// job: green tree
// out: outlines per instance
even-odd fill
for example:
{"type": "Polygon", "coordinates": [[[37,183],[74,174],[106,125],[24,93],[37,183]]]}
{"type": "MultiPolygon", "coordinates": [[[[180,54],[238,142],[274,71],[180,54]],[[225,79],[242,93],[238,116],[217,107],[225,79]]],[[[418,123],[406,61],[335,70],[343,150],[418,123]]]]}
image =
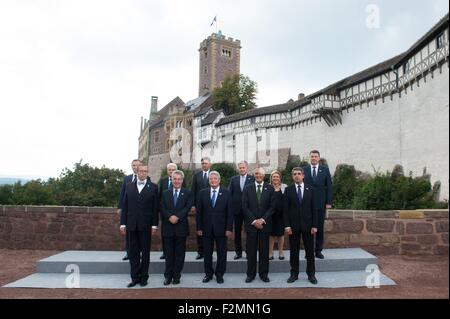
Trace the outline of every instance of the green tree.
{"type": "Polygon", "coordinates": [[[119,192],[124,176],[123,170],[105,168],[105,166],[99,167],[92,167],[81,162],[76,163],[73,170],[67,168],[63,170],[59,178],[49,180],[49,185],[55,197],[56,202],[60,205],[89,206],[116,206],[119,192]]]}
{"type": "Polygon", "coordinates": [[[257,92],[257,84],[248,77],[241,74],[241,75],[226,76],[223,81],[222,86],[214,89],[212,93],[213,99],[213,105],[215,110],[222,110],[226,115],[230,115],[252,109],[256,107],[255,101],[257,92]]]}

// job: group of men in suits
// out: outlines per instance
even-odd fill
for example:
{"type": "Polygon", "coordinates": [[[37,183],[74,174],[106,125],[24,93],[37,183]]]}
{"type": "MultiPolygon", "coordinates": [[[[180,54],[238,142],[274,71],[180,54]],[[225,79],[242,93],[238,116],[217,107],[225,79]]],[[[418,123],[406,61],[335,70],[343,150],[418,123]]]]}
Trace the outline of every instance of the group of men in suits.
{"type": "MultiPolygon", "coordinates": [[[[264,182],[265,172],[261,167],[255,169],[253,177],[249,175],[247,161],[238,163],[239,175],[233,177],[228,188],[221,186],[221,177],[219,172],[211,170],[211,160],[205,157],[201,160],[202,169],[193,176],[191,191],[185,187],[185,175],[172,163],[167,166],[167,177],[160,180],[159,187],[150,180],[147,167],[136,160],[132,162],[133,174],[125,178],[119,201],[119,210],[121,217],[120,232],[126,236],[127,256],[130,260],[131,272],[131,281],[128,286],[147,285],[150,254],[151,235],[155,234],[161,218],[161,232],[163,252],[161,259],[165,259],[166,263],[164,285],[179,284],[184,263],[186,250],[186,240],[189,235],[188,213],[196,212],[196,232],[198,247],[197,259],[204,259],[205,276],[202,282],[209,283],[215,275],[218,284],[223,284],[227,261],[227,243],[234,233],[235,251],[235,260],[243,257],[242,232],[242,224],[246,233],[247,283],[254,281],[258,271],[260,279],[264,282],[269,282],[269,239],[272,228],[272,216],[274,212],[274,188],[268,183],[264,182]],[[213,265],[214,245],[217,253],[217,264],[213,265]]],[[[310,151],[310,165],[304,168],[297,167],[292,170],[293,185],[286,188],[283,195],[283,216],[285,227],[285,234],[289,236],[291,273],[287,283],[298,281],[300,241],[303,240],[306,254],[308,280],[316,285],[315,270],[315,258],[323,258],[323,227],[326,209],[331,207],[332,196],[331,177],[328,168],[319,164],[320,156],[319,151],[310,151]]]]}

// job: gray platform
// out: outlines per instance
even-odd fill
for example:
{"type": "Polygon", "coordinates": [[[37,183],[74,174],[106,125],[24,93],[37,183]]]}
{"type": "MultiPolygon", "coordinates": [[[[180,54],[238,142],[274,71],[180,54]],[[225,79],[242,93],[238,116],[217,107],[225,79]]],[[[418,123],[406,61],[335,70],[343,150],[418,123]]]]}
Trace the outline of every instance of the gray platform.
{"type": "MultiPolygon", "coordinates": [[[[225,283],[220,285],[213,281],[206,284],[202,283],[203,274],[184,274],[181,279],[181,284],[176,286],[172,285],[167,286],[163,286],[163,276],[159,274],[150,275],[148,286],[143,288],[138,286],[131,289],[178,288],[202,288],[206,289],[223,288],[227,289],[238,288],[249,288],[253,289],[270,288],[339,288],[366,287],[366,279],[369,274],[364,271],[341,271],[339,272],[321,272],[316,274],[318,281],[318,285],[312,285],[307,279],[305,274],[301,274],[299,280],[292,284],[287,284],[288,274],[278,273],[270,274],[271,283],[265,283],[257,278],[254,282],[249,284],[245,283],[245,275],[241,274],[226,274],[224,277],[225,283]]],[[[126,286],[130,280],[129,275],[123,274],[82,274],[80,277],[80,285],[76,288],[95,289],[127,289],[126,286]]],[[[4,287],[17,288],[67,288],[66,281],[68,274],[37,273],[7,285],[4,287]]],[[[395,285],[394,281],[382,274],[381,273],[379,282],[380,286],[391,285],[395,285]]]]}
{"type": "MultiPolygon", "coordinates": [[[[289,251],[285,252],[286,259],[282,261],[277,259],[270,261],[270,283],[264,283],[258,279],[249,284],[244,283],[247,263],[245,258],[238,260],[233,260],[234,253],[230,252],[228,255],[227,272],[225,276],[225,284],[219,285],[214,281],[203,285],[202,280],[204,271],[203,260],[195,260],[196,253],[188,251],[182,277],[181,284],[176,286],[163,286],[163,276],[165,261],[159,259],[161,252],[152,252],[151,256],[149,285],[144,288],[137,287],[132,289],[167,288],[287,288],[312,287],[332,288],[367,287],[367,277],[372,274],[366,271],[367,266],[371,265],[376,267],[378,263],[376,257],[360,248],[348,248],[346,249],[332,249],[324,250],[325,260],[316,259],[316,274],[319,284],[314,286],[307,281],[305,271],[306,263],[303,250],[300,255],[300,280],[293,284],[287,284],[286,281],[290,271],[289,260],[289,251]]],[[[129,262],[122,261],[123,252],[101,251],[68,251],[40,260],[37,264],[37,273],[9,284],[4,287],[17,288],[68,288],[66,281],[71,285],[71,269],[75,268],[79,269],[79,286],[74,288],[105,289],[124,289],[129,281],[129,262]]],[[[379,280],[379,285],[395,285],[394,281],[380,273],[379,280]]]]}
{"type": "MultiPolygon", "coordinates": [[[[129,274],[129,262],[122,261],[123,252],[105,251],[68,251],[40,260],[37,265],[37,273],[65,273],[68,265],[74,264],[78,266],[82,274],[129,274]]],[[[364,250],[359,248],[347,248],[345,249],[331,249],[322,251],[326,258],[322,260],[316,258],[316,271],[321,272],[365,270],[368,264],[377,264],[377,258],[364,250]]],[[[183,273],[203,273],[204,269],[203,260],[195,260],[197,253],[187,251],[183,273]]],[[[233,260],[234,252],[228,252],[227,273],[238,273],[242,274],[246,272],[247,263],[245,258],[238,260],[233,260]]],[[[277,259],[270,261],[270,273],[289,273],[290,269],[289,260],[289,251],[285,251],[285,255],[286,259],[282,261],[277,259]]],[[[161,252],[151,252],[150,274],[164,274],[165,261],[159,259],[161,252]]],[[[304,257],[304,251],[300,252],[300,270],[305,272],[306,266],[306,261],[304,257]]]]}

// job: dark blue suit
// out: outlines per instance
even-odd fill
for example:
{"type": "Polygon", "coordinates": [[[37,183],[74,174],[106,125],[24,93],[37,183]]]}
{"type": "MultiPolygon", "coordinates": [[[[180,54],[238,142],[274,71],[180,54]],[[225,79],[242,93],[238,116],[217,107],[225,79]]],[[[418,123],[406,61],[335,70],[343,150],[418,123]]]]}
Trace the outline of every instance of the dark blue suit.
{"type": "Polygon", "coordinates": [[[133,181],[133,174],[125,176],[122,184],[119,197],[118,204],[117,208],[122,209],[123,209],[124,205],[125,192],[127,184],[133,181]]]}
{"type": "Polygon", "coordinates": [[[205,271],[206,276],[212,278],[214,273],[218,278],[223,277],[226,270],[227,256],[227,242],[226,231],[232,231],[233,227],[233,215],[231,197],[230,192],[224,188],[220,188],[217,196],[214,208],[211,199],[211,188],[205,188],[198,193],[196,206],[197,212],[197,230],[201,230],[203,234],[204,257],[205,271]],[[214,272],[212,258],[214,247],[214,243],[216,244],[217,254],[217,264],[214,272]]]}
{"type": "Polygon", "coordinates": [[[327,166],[318,165],[316,169],[316,178],[313,178],[311,170],[311,165],[307,165],[309,166],[304,167],[305,178],[304,179],[305,184],[311,185],[314,189],[314,196],[315,206],[317,210],[318,218],[318,230],[316,235],[315,250],[316,252],[320,252],[323,248],[324,238],[324,224],[326,208],[326,205],[331,205],[333,193],[331,175],[329,170],[327,166]]]}
{"type": "MultiPolygon", "coordinates": [[[[233,209],[234,215],[234,233],[235,251],[238,256],[242,255],[242,228],[244,220],[244,216],[242,208],[242,192],[240,182],[241,177],[242,176],[238,175],[231,178],[229,189],[230,190],[233,209]]],[[[247,175],[244,187],[254,182],[254,177],[250,175],[247,175]]]]}
{"type": "MultiPolygon", "coordinates": [[[[204,172],[205,171],[201,170],[200,171],[194,174],[193,177],[191,188],[194,198],[194,205],[196,205],[199,195],[200,191],[205,188],[209,188],[209,182],[208,178],[204,178],[204,172]]],[[[198,254],[203,257],[204,252],[203,243],[203,239],[199,236],[197,234],[197,240],[198,254]]],[[[209,169],[208,173],[208,175],[210,171],[209,169]]]]}
{"type": "Polygon", "coordinates": [[[185,188],[181,188],[176,203],[174,203],[174,188],[170,188],[162,193],[160,205],[161,219],[161,232],[164,244],[164,253],[166,257],[165,279],[180,279],[185,259],[186,243],[186,238],[189,234],[189,228],[188,215],[193,205],[194,205],[192,192],[185,188]],[[172,215],[176,215],[179,219],[176,224],[172,224],[169,220],[172,215]]]}
{"type": "MultiPolygon", "coordinates": [[[[133,182],[133,176],[135,180],[137,177],[137,175],[134,175],[133,174],[125,176],[121,187],[117,208],[123,210],[126,187],[127,184],[133,182]]],[[[125,236],[125,249],[128,256],[129,245],[128,236],[129,235],[125,236]]]]}

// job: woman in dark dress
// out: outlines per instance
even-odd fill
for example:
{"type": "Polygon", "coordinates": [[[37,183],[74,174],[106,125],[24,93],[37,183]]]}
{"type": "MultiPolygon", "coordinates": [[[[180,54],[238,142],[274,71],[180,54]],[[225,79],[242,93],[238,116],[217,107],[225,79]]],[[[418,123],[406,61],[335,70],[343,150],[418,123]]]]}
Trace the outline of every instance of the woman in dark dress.
{"type": "Polygon", "coordinates": [[[286,184],[282,184],[281,177],[281,173],[278,171],[272,171],[270,178],[270,184],[274,187],[275,191],[275,211],[272,217],[272,231],[270,239],[269,250],[269,259],[272,260],[274,259],[273,254],[273,250],[275,242],[277,240],[279,255],[279,259],[284,261],[284,233],[283,210],[283,195],[284,191],[287,186],[286,184]]]}

